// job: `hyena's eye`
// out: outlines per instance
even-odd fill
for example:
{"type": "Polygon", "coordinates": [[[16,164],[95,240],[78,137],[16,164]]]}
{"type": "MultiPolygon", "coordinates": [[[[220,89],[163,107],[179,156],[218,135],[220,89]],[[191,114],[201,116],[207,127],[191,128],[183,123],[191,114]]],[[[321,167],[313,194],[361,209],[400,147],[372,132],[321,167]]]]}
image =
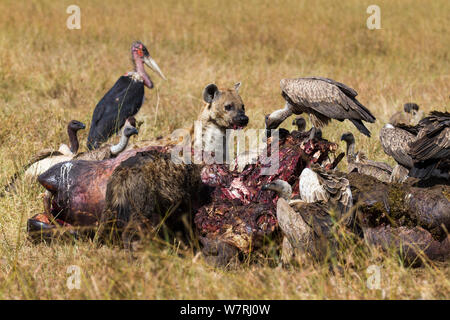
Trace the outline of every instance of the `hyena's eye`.
{"type": "Polygon", "coordinates": [[[234,105],[232,104],[227,104],[229,105],[225,105],[225,110],[228,111],[233,110],[234,109],[234,105]]]}

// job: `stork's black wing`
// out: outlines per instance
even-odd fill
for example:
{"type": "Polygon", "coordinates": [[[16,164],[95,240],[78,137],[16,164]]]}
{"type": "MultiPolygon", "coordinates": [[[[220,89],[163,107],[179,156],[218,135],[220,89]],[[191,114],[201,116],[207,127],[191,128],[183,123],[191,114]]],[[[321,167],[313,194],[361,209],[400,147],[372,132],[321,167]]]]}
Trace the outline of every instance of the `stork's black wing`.
{"type": "Polygon", "coordinates": [[[144,86],[143,82],[137,81],[128,76],[122,76],[98,103],[93,113],[91,125],[87,143],[89,149],[96,149],[111,136],[119,131],[124,124],[127,117],[134,116],[139,110],[142,104],[144,96],[144,86]]]}

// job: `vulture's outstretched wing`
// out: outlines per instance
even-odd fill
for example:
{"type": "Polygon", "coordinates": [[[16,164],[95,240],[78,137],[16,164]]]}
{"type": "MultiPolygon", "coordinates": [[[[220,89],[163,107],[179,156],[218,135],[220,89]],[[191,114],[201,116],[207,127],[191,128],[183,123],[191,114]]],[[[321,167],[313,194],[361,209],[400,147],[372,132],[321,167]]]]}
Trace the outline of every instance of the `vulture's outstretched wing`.
{"type": "Polygon", "coordinates": [[[450,116],[450,112],[431,111],[429,115],[429,116],[426,117],[419,121],[418,127],[421,129],[431,124],[436,123],[434,124],[439,123],[444,126],[448,127],[449,126],[450,116]]]}

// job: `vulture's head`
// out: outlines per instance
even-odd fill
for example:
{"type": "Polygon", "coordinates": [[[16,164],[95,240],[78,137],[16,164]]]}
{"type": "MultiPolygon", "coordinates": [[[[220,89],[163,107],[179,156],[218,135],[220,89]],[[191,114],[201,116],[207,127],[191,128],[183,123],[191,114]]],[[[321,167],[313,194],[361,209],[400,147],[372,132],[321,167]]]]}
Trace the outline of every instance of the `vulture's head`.
{"type": "Polygon", "coordinates": [[[344,141],[348,143],[349,144],[355,143],[355,139],[353,134],[351,132],[348,132],[344,133],[341,137],[341,141],[344,141]]]}
{"type": "Polygon", "coordinates": [[[123,131],[123,135],[128,138],[129,138],[134,135],[136,135],[138,134],[138,130],[136,127],[136,121],[134,117],[130,117],[126,120],[123,131]]]}
{"type": "Polygon", "coordinates": [[[144,63],[161,77],[162,79],[167,80],[157,64],[154,60],[150,55],[149,52],[143,43],[139,41],[136,41],[132,43],[131,50],[132,60],[136,66],[138,65],[142,65],[142,63],[144,63]]]}
{"type": "Polygon", "coordinates": [[[136,128],[132,127],[125,127],[123,133],[125,137],[129,138],[134,135],[137,135],[138,134],[138,130],[136,128]]]}
{"type": "Polygon", "coordinates": [[[303,132],[305,131],[306,127],[306,121],[303,117],[299,116],[298,116],[293,120],[292,125],[296,126],[298,131],[303,132]]]}
{"type": "Polygon", "coordinates": [[[71,120],[68,125],[68,129],[74,132],[78,132],[76,131],[84,129],[87,127],[82,122],[75,120],[71,120]]]}
{"type": "Polygon", "coordinates": [[[406,113],[410,113],[410,114],[414,115],[418,112],[419,108],[419,106],[415,103],[405,103],[404,106],[404,110],[406,113]]]}
{"type": "Polygon", "coordinates": [[[283,180],[279,179],[277,179],[268,184],[263,185],[261,189],[261,190],[266,191],[264,190],[269,190],[273,191],[277,193],[279,197],[283,198],[286,200],[290,200],[292,193],[292,188],[289,184],[289,183],[283,180]]]}

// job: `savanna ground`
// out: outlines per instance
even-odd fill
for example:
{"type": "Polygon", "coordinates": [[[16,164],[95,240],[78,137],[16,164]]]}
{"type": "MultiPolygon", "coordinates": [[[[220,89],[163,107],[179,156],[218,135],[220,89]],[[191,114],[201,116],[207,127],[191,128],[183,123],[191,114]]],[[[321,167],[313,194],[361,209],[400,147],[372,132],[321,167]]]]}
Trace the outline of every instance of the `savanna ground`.
{"type": "MultiPolygon", "coordinates": [[[[377,133],[393,112],[409,101],[417,102],[423,110],[449,110],[450,66],[450,3],[446,0],[424,1],[277,1],[154,0],[150,1],[30,1],[2,0],[0,26],[0,180],[2,184],[37,151],[66,142],[66,123],[71,119],[77,119],[89,125],[93,107],[121,74],[130,70],[129,44],[136,39],[143,40],[169,80],[165,82],[149,71],[155,83],[155,90],[146,90],[146,100],[137,118],[144,121],[137,139],[147,139],[172,132],[176,128],[190,126],[202,106],[201,91],[206,84],[214,82],[223,87],[242,81],[241,93],[250,119],[249,128],[263,128],[263,116],[283,104],[279,88],[280,78],[313,75],[326,76],[348,84],[359,92],[359,99],[377,116],[377,123],[367,125],[373,134],[370,139],[358,134],[352,124],[335,122],[324,130],[325,137],[336,142],[345,130],[355,133],[358,145],[370,158],[393,163],[382,151],[377,133]],[[381,30],[368,30],[366,7],[375,3],[381,7],[381,30]],[[68,30],[66,7],[76,3],[81,9],[81,30],[68,30]]],[[[342,253],[341,272],[331,273],[327,264],[318,265],[307,261],[300,267],[288,269],[276,267],[278,257],[273,253],[232,270],[215,269],[209,266],[190,249],[177,248],[173,243],[149,245],[132,259],[122,250],[85,241],[33,245],[26,238],[26,219],[42,210],[41,187],[20,177],[17,193],[0,198],[0,299],[7,299],[143,299],[336,299],[359,298],[418,299],[424,298],[443,299],[450,297],[450,264],[426,262],[423,268],[403,267],[396,256],[352,244],[342,253]],[[81,289],[69,290],[67,268],[73,264],[81,268],[81,289]],[[369,289],[366,283],[371,265],[381,267],[380,290],[369,289]]],[[[86,129],[81,135],[83,146],[87,135],[86,129]]],[[[291,130],[291,120],[282,125],[291,130]]]]}

